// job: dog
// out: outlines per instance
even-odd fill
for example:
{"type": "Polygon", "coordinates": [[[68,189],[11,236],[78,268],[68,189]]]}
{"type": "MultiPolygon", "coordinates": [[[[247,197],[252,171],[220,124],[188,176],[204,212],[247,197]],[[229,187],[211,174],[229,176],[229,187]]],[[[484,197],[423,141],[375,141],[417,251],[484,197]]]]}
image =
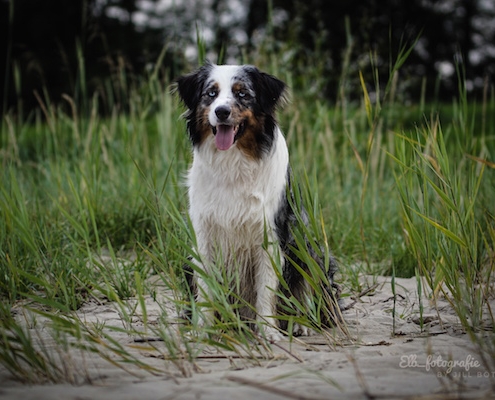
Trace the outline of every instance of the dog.
{"type": "MultiPolygon", "coordinates": [[[[280,290],[304,304],[311,294],[310,286],[294,263],[306,271],[308,267],[291,251],[295,245],[292,230],[298,220],[291,205],[292,187],[288,148],[283,134],[275,118],[276,109],[286,98],[286,86],[283,81],[250,65],[216,65],[208,62],[196,71],[178,78],[176,82],[177,92],[188,110],[183,114],[193,149],[193,161],[187,176],[189,203],[189,214],[196,237],[198,260],[193,260],[197,268],[189,282],[195,293],[196,302],[205,304],[211,293],[203,277],[219,270],[234,277],[228,287],[249,306],[240,308],[244,320],[262,322],[264,337],[273,342],[283,338],[276,316],[280,309],[280,303],[276,291],[280,290]],[[282,273],[277,273],[275,265],[280,266],[282,273]],[[286,285],[281,285],[280,276],[285,280],[286,285]]],[[[333,300],[338,296],[332,289],[338,290],[333,278],[337,265],[332,256],[326,272],[320,257],[313,251],[312,255],[328,277],[327,291],[333,300]]],[[[200,324],[208,324],[213,321],[214,312],[205,309],[200,324]]],[[[309,328],[293,324],[293,335],[309,335],[309,328]]],[[[302,210],[301,214],[305,220],[308,216],[302,210]]]]}

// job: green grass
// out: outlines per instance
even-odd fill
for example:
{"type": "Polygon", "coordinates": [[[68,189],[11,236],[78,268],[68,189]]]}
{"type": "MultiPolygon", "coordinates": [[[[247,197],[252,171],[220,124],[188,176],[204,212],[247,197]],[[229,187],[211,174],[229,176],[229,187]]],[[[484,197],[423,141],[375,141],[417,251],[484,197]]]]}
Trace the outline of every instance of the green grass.
{"type": "MultiPolygon", "coordinates": [[[[23,118],[13,112],[5,115],[1,126],[0,147],[0,362],[18,378],[28,382],[68,380],[75,383],[27,330],[24,321],[12,317],[12,308],[21,303],[37,318],[47,318],[60,347],[71,346],[93,353],[125,369],[128,364],[153,373],[160,372],[134,357],[132,352],[112,337],[117,332],[143,338],[153,336],[163,339],[163,355],[185,375],[204,345],[235,352],[253,360],[271,357],[270,345],[243,324],[227,301],[228,288],[221,276],[207,279],[213,296],[209,304],[221,315],[212,326],[201,328],[194,325],[200,311],[188,298],[182,267],[194,253],[194,233],[187,217],[187,198],[183,178],[192,157],[179,102],[170,92],[169,82],[161,82],[154,73],[126,89],[128,111],[119,111],[114,87],[107,85],[105,95],[81,97],[85,86],[82,78],[77,96],[65,98],[60,106],[40,97],[40,111],[23,118]],[[172,325],[170,311],[163,307],[159,324],[148,324],[145,296],[156,296],[156,288],[149,283],[150,276],[157,278],[167,290],[168,301],[179,311],[190,307],[193,324],[172,325]],[[87,325],[75,312],[92,298],[111,300],[119,312],[123,326],[87,325]],[[98,112],[102,102],[112,113],[102,117],[98,112]],[[144,325],[137,329],[132,319],[138,315],[144,325]]],[[[425,276],[434,296],[446,295],[475,343],[494,360],[493,314],[483,315],[488,299],[493,297],[495,222],[493,200],[495,193],[495,101],[492,89],[480,104],[470,101],[461,86],[459,97],[449,105],[427,104],[422,98],[406,106],[398,93],[398,70],[408,52],[402,52],[391,72],[391,78],[380,93],[380,82],[363,82],[363,100],[355,103],[346,98],[344,88],[335,106],[312,98],[305,93],[292,93],[292,99],[278,114],[288,142],[293,170],[311,219],[308,235],[337,257],[341,266],[338,280],[344,288],[343,297],[361,293],[360,273],[418,277],[418,291],[422,292],[420,276],[425,276]],[[369,100],[373,89],[381,101],[369,100]]],[[[295,78],[275,58],[248,60],[292,83],[295,78]]],[[[318,329],[319,305],[317,300],[308,314],[288,316],[289,324],[297,322],[318,329]]],[[[310,278],[317,292],[323,279],[314,268],[310,278]]],[[[283,299],[294,309],[302,307],[293,299],[283,299]]],[[[309,255],[302,245],[301,257],[309,255]]]]}

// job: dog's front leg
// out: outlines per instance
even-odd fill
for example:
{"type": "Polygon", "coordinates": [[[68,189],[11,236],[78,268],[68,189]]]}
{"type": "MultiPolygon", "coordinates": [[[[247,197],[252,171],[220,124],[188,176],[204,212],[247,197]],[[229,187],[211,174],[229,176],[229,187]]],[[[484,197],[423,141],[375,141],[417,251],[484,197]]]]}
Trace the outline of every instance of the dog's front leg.
{"type": "MultiPolygon", "coordinates": [[[[195,301],[198,306],[199,315],[198,318],[198,326],[200,327],[209,326],[213,325],[214,319],[214,312],[211,306],[211,300],[212,296],[211,291],[204,279],[202,278],[200,273],[196,271],[194,274],[195,286],[196,293],[195,294],[195,301]]],[[[197,263],[198,268],[202,270],[206,275],[207,270],[203,264],[197,263]]]]}
{"type": "MultiPolygon", "coordinates": [[[[257,265],[256,282],[256,304],[257,318],[258,322],[263,323],[263,328],[260,323],[260,329],[263,329],[266,339],[273,342],[282,340],[283,336],[277,328],[276,309],[276,291],[279,283],[278,278],[271,261],[271,257],[277,257],[280,251],[270,252],[263,250],[260,261],[257,265]]],[[[279,257],[281,263],[284,262],[283,258],[279,257]]]]}

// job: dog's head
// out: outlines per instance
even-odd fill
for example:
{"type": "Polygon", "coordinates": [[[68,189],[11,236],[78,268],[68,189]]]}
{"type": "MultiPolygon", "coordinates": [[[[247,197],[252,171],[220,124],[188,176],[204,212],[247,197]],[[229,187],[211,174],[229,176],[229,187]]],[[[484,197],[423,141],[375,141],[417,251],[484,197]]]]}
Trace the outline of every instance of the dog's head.
{"type": "Polygon", "coordinates": [[[207,63],[196,71],[190,74],[180,77],[177,81],[178,93],[188,109],[185,115],[193,145],[200,146],[209,136],[213,136],[215,145],[218,150],[226,151],[235,145],[246,153],[254,157],[260,157],[273,141],[275,122],[274,114],[276,107],[284,96],[286,86],[282,81],[249,65],[216,65],[207,63]]]}

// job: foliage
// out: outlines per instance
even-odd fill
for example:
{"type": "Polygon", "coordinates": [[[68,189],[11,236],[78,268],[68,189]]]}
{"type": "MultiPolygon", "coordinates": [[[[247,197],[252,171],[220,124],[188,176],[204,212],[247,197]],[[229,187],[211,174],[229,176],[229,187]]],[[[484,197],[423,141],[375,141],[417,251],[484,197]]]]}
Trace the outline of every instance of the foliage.
{"type": "MultiPolygon", "coordinates": [[[[195,28],[199,28],[207,39],[210,58],[229,62],[241,60],[269,39],[270,51],[280,55],[284,62],[279,64],[293,72],[293,86],[321,99],[337,102],[342,88],[354,101],[360,97],[359,71],[365,74],[365,82],[372,82],[376,73],[382,82],[388,81],[389,68],[401,47],[419,40],[401,71],[404,77],[399,82],[403,101],[415,100],[424,92],[429,100],[448,99],[456,94],[455,64],[463,64],[470,90],[481,96],[485,82],[493,83],[494,69],[493,45],[495,32],[491,27],[495,9],[488,1],[454,0],[390,0],[378,2],[351,0],[344,2],[285,0],[252,0],[243,2],[222,0],[141,1],[131,0],[52,0],[47,4],[32,0],[0,0],[0,64],[2,113],[11,108],[27,113],[38,105],[37,95],[49,97],[52,104],[63,103],[62,94],[73,94],[80,86],[78,80],[84,72],[88,93],[99,92],[102,98],[98,108],[101,113],[110,113],[114,103],[127,110],[127,86],[138,85],[141,77],[152,69],[161,51],[165,48],[159,71],[168,78],[181,74],[188,60],[194,60],[195,28]],[[375,70],[365,69],[371,53],[375,59],[375,70]],[[341,77],[346,74],[351,76],[343,89],[341,77]],[[81,54],[84,54],[85,66],[81,69],[81,54]],[[354,63],[347,63],[350,56],[354,63]]],[[[73,99],[78,101],[88,97],[82,93],[73,99]]]]}
{"type": "MultiPolygon", "coordinates": [[[[291,61],[291,68],[296,69],[302,74],[306,73],[305,66],[317,59],[321,61],[314,65],[327,77],[322,88],[325,98],[333,99],[339,85],[339,78],[346,68],[352,68],[353,80],[351,90],[353,96],[359,96],[358,73],[367,62],[370,52],[376,57],[376,67],[365,80],[373,80],[372,74],[379,74],[381,81],[387,81],[390,67],[398,56],[397,51],[405,44],[409,45],[419,38],[418,45],[414,48],[400,72],[408,78],[401,81],[402,90],[414,99],[419,97],[421,90],[426,90],[428,98],[448,98],[456,93],[455,64],[462,63],[472,90],[482,91],[484,78],[493,79],[492,56],[481,49],[489,47],[494,34],[486,29],[494,15],[495,8],[483,6],[483,2],[458,0],[441,1],[425,0],[421,1],[391,0],[376,2],[365,2],[357,0],[342,2],[286,0],[273,0],[273,10],[278,16],[274,33],[279,41],[286,44],[290,43],[294,54],[291,61]],[[345,65],[345,58],[349,50],[355,62],[350,66],[345,65]],[[473,63],[473,53],[479,53],[479,59],[473,63]],[[353,35],[349,44],[349,33],[353,35]]],[[[252,3],[251,7],[261,8],[265,1],[259,0],[252,3]]],[[[266,12],[265,19],[259,18],[253,30],[266,21],[266,12]]]]}

